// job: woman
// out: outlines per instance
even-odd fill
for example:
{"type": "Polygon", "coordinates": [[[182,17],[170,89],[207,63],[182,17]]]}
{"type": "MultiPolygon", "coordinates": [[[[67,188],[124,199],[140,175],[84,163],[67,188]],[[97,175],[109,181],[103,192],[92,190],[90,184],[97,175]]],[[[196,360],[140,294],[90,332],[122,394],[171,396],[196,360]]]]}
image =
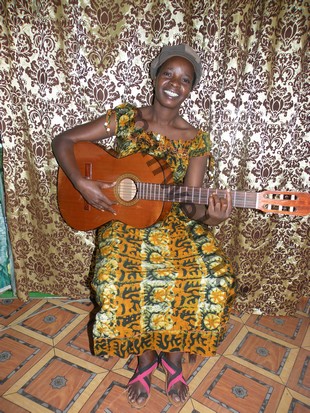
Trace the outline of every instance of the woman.
{"type": "MultiPolygon", "coordinates": [[[[98,230],[98,249],[93,286],[101,309],[97,315],[94,330],[94,348],[97,355],[114,355],[125,358],[134,353],[138,358],[137,370],[128,384],[128,401],[133,407],[142,408],[149,399],[152,372],[161,364],[166,374],[166,391],[170,402],[175,405],[183,404],[188,397],[188,387],[182,373],[182,356],[184,352],[206,356],[214,355],[217,347],[223,338],[234,294],[234,279],[230,265],[219,249],[208,227],[217,225],[229,217],[232,207],[231,196],[228,191],[226,198],[219,198],[216,194],[210,197],[207,208],[203,205],[183,205],[175,203],[165,219],[145,229],[136,229],[118,221],[116,215],[112,216],[113,220],[98,230]]],[[[60,166],[86,201],[94,207],[115,214],[114,201],[105,196],[105,190],[113,185],[100,181],[93,181],[82,177],[74,160],[73,144],[80,141],[96,141],[116,136],[118,155],[122,157],[138,152],[147,153],[159,158],[164,158],[172,170],[174,183],[201,187],[210,153],[209,134],[195,128],[180,116],[180,106],[200,80],[202,69],[200,59],[194,50],[188,45],[164,46],[161,53],[151,64],[151,76],[154,88],[154,100],[152,106],[137,108],[128,104],[123,104],[94,121],[74,128],[59,135],[53,141],[53,149],[60,166]]]]}

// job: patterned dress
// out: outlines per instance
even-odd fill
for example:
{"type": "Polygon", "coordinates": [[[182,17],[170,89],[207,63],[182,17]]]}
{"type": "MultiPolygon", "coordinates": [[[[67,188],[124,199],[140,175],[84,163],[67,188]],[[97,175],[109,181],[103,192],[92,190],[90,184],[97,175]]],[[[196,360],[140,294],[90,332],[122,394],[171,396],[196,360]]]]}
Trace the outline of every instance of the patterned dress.
{"type": "MultiPolygon", "coordinates": [[[[235,294],[235,280],[230,263],[221,251],[208,227],[188,218],[182,211],[179,204],[175,203],[165,219],[147,228],[137,229],[117,221],[112,221],[98,230],[98,247],[93,285],[100,310],[97,314],[93,331],[94,341],[94,350],[96,355],[114,355],[125,358],[132,354],[140,355],[145,351],[151,349],[168,352],[179,351],[206,356],[214,355],[219,344],[224,336],[229,315],[235,294]]],[[[208,133],[199,130],[195,138],[186,141],[169,139],[163,136],[144,131],[135,125],[136,108],[128,104],[123,104],[109,112],[107,116],[115,116],[117,128],[116,134],[117,148],[120,158],[138,152],[146,153],[165,160],[171,167],[175,184],[183,181],[190,158],[210,154],[210,142],[208,133]]]]}

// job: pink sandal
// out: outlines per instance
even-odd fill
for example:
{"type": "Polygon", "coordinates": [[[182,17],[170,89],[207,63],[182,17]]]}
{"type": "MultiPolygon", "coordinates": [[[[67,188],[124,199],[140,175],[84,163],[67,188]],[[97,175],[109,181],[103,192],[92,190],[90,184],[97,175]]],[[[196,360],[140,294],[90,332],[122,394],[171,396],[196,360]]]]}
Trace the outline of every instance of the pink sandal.
{"type": "Polygon", "coordinates": [[[147,403],[150,397],[151,378],[147,377],[152,374],[154,370],[158,367],[159,362],[157,356],[152,363],[143,368],[139,368],[139,364],[137,367],[133,376],[129,381],[127,386],[129,386],[137,382],[140,382],[144,387],[146,391],[141,393],[140,393],[139,397],[144,396],[146,396],[145,401],[144,403],[131,402],[128,398],[128,400],[129,404],[133,407],[137,409],[140,409],[144,407],[147,403]]]}
{"type": "Polygon", "coordinates": [[[170,403],[177,407],[185,403],[189,396],[187,396],[186,400],[177,402],[171,396],[176,393],[179,397],[177,390],[171,390],[172,386],[178,382],[181,382],[186,385],[188,390],[188,386],[184,378],[182,373],[182,369],[177,366],[166,357],[164,353],[160,353],[159,358],[161,364],[163,368],[166,372],[166,394],[170,403]],[[167,373],[169,373],[169,379],[167,373]]]}

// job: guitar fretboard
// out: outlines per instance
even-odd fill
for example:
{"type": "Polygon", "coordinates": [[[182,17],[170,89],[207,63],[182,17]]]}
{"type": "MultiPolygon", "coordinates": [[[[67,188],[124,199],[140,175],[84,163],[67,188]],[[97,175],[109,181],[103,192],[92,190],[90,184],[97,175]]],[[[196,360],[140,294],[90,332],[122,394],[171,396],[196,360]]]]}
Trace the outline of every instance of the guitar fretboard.
{"type": "MultiPolygon", "coordinates": [[[[226,197],[226,191],[224,190],[207,188],[181,186],[175,185],[167,185],[136,182],[137,192],[137,198],[141,199],[156,200],[172,202],[203,204],[208,204],[208,200],[211,194],[215,193],[222,197],[226,197]]],[[[253,192],[235,191],[231,191],[232,197],[232,202],[234,207],[247,208],[257,208],[257,193],[253,192]]]]}

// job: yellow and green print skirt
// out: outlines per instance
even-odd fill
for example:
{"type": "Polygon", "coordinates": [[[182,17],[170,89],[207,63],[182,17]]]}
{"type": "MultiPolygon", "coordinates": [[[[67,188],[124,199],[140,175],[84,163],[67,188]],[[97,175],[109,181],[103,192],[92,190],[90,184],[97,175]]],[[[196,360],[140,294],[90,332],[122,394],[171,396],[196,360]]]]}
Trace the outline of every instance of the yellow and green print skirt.
{"type": "Polygon", "coordinates": [[[235,278],[230,264],[217,245],[211,232],[203,225],[186,217],[176,203],[164,221],[144,229],[136,229],[117,221],[113,221],[101,228],[98,233],[98,250],[96,262],[96,274],[93,280],[93,286],[100,309],[97,314],[93,331],[94,339],[94,350],[96,355],[114,355],[125,358],[132,354],[140,355],[147,350],[152,350],[169,352],[178,351],[207,356],[214,355],[225,334],[228,318],[235,294],[235,278]]]}

